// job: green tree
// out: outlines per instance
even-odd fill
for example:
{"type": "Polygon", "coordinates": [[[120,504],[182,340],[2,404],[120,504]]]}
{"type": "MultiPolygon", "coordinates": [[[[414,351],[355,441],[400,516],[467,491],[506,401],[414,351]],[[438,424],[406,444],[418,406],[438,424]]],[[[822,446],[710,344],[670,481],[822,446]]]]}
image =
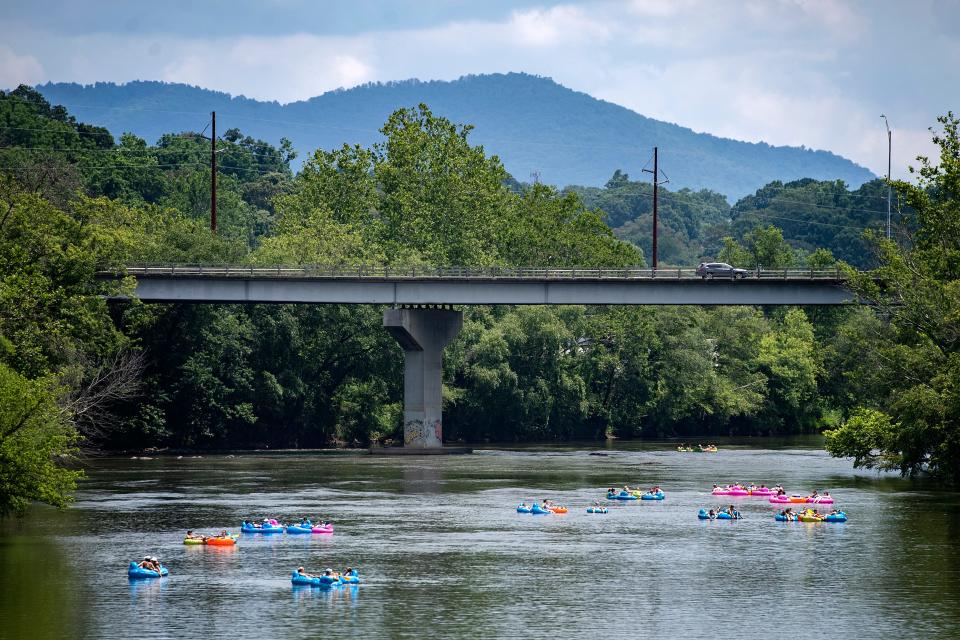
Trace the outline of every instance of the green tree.
{"type": "Polygon", "coordinates": [[[917,185],[899,181],[894,186],[914,212],[908,222],[914,230],[902,245],[885,239],[880,233],[870,236],[879,256],[880,267],[868,275],[849,271],[853,290],[863,299],[874,304],[884,318],[889,318],[890,340],[866,340],[864,346],[872,356],[886,364],[878,378],[878,402],[863,407],[837,429],[827,433],[827,450],[835,456],[853,457],[856,466],[898,468],[905,476],[928,472],[949,483],[960,483],[960,294],[960,121],[951,113],[937,119],[944,129],[934,133],[933,140],[940,150],[939,164],[920,156],[917,185]]]}
{"type": "Polygon", "coordinates": [[[28,380],[0,361],[0,517],[11,515],[22,515],[32,502],[41,502],[59,507],[67,506],[81,472],[64,466],[75,451],[78,434],[56,401],[57,396],[62,391],[53,376],[28,380]]]}
{"type": "Polygon", "coordinates": [[[812,326],[802,309],[790,309],[785,315],[781,325],[761,339],[758,360],[760,371],[766,376],[769,393],[763,417],[769,420],[771,431],[792,432],[808,430],[816,426],[820,415],[820,406],[817,400],[818,379],[822,372],[822,362],[812,326]]]}

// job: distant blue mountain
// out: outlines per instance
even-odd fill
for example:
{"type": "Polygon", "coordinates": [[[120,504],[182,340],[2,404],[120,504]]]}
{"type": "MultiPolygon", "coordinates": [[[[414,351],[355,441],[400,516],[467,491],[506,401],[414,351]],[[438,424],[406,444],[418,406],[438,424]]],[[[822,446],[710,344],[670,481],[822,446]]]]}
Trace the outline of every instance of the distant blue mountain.
{"type": "Polygon", "coordinates": [[[788,181],[801,178],[842,180],[854,187],[875,177],[869,170],[833,153],[793,147],[780,147],[721,138],[646,117],[625,108],[564,87],[547,78],[515,73],[463,77],[453,82],[416,80],[373,84],[329,92],[308,100],[282,105],[276,102],[264,102],[181,84],[139,81],[126,84],[100,83],[89,85],[50,83],[37,87],[51,103],[63,105],[81,121],[106,126],[112,133],[132,132],[152,143],[165,133],[202,130],[209,119],[209,111],[217,111],[218,131],[236,127],[246,134],[275,143],[283,136],[290,138],[303,158],[317,148],[333,148],[345,143],[368,145],[381,139],[379,129],[393,110],[425,103],[438,115],[477,127],[470,138],[501,158],[507,168],[519,181],[528,181],[535,171],[543,182],[552,184],[602,186],[618,168],[639,179],[655,145],[660,148],[660,166],[670,179],[670,188],[713,189],[735,200],[774,180],[788,181]]]}

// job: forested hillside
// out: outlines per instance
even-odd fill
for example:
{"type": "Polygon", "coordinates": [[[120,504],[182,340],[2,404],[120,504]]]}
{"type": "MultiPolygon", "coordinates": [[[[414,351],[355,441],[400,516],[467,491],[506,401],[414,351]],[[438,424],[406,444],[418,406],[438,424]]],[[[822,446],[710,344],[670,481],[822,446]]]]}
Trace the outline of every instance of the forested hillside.
{"type": "MultiPolygon", "coordinates": [[[[85,124],[25,86],[0,98],[0,513],[22,510],[32,499],[62,505],[77,475],[64,469],[76,447],[273,448],[385,443],[401,441],[402,353],[381,325],[381,308],[361,306],[107,304],[104,297],[132,289],[128,279],[108,285],[93,278],[96,269],[123,273],[123,265],[142,261],[245,264],[534,265],[617,267],[644,263],[642,250],[615,237],[603,217],[629,220],[630,210],[607,204],[610,214],[590,207],[577,192],[516,183],[499,160],[472,142],[470,128],[438,116],[425,106],[392,112],[381,128],[383,143],[318,150],[294,174],[290,144],[272,145],[232,128],[222,136],[218,199],[221,223],[217,235],[208,230],[209,143],[198,130],[160,136],[156,144],[85,124]]],[[[866,307],[835,309],[528,307],[465,307],[464,329],[444,358],[445,438],[467,442],[779,434],[818,431],[857,416],[836,450],[898,450],[897,430],[910,434],[916,412],[930,427],[905,459],[892,453],[882,461],[913,471],[950,421],[957,379],[945,373],[933,396],[919,389],[901,398],[895,370],[883,365],[900,350],[915,350],[916,366],[956,367],[956,315],[954,183],[940,180],[948,186],[910,194],[922,237],[933,284],[910,306],[888,305],[885,317],[866,307]],[[944,242],[952,253],[938,262],[944,242]]],[[[666,223],[699,242],[723,232],[724,208],[717,194],[682,192],[666,223]]],[[[764,218],[739,237],[720,237],[719,251],[766,264],[799,256],[764,218]]],[[[759,196],[738,212],[734,226],[771,199],[759,196]]],[[[768,186],[777,194],[790,190],[819,189],[823,183],[768,186]]],[[[832,264],[829,253],[814,250],[801,259],[832,264]]],[[[606,190],[639,189],[624,176],[606,190]]]]}
{"type": "MultiPolygon", "coordinates": [[[[721,194],[708,190],[660,190],[658,246],[660,265],[665,266],[693,266],[703,259],[721,258],[746,268],[826,266],[827,255],[860,268],[875,267],[878,258],[863,234],[868,230],[881,231],[886,227],[887,186],[883,180],[873,180],[852,191],[841,181],[820,181],[805,179],[788,183],[774,182],[739,200],[731,207],[721,194]],[[760,235],[776,242],[758,253],[752,250],[760,235]],[[771,226],[779,229],[777,239],[768,232],[771,226]]],[[[577,194],[587,206],[601,210],[616,236],[633,244],[649,256],[652,245],[652,184],[648,181],[636,181],[617,170],[603,188],[571,187],[566,190],[577,194]]],[[[910,213],[909,206],[896,200],[891,217],[897,231],[910,213]]]]}
{"type": "Polygon", "coordinates": [[[639,176],[655,145],[661,148],[661,165],[675,189],[712,189],[734,200],[776,180],[786,182],[798,179],[841,180],[856,187],[874,177],[868,170],[829,152],[724,139],[646,117],[623,107],[565,88],[546,78],[515,73],[464,77],[452,82],[414,80],[368,85],[325,93],[309,100],[284,105],[248,99],[180,84],[152,82],[41,85],[38,89],[50,102],[62,104],[84,121],[104,126],[114,133],[131,132],[153,144],[164,133],[201,130],[214,109],[225,128],[241,128],[246,134],[278,144],[283,136],[291,139],[303,159],[318,148],[331,149],[345,142],[366,147],[383,140],[379,129],[393,111],[426,102],[437,115],[474,125],[473,142],[484,146],[487,153],[498,155],[509,172],[522,181],[535,172],[547,184],[602,186],[617,168],[639,176]]]}

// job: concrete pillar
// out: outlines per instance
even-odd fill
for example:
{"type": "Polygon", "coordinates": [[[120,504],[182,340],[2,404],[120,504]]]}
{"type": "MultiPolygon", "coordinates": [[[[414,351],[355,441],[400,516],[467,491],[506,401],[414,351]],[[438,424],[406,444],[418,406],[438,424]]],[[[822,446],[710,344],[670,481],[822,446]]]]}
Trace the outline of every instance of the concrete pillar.
{"type": "Polygon", "coordinates": [[[442,355],[444,347],[456,337],[462,326],[462,313],[458,311],[427,309],[388,309],[384,311],[383,324],[404,350],[405,361],[404,372],[404,446],[411,448],[438,448],[442,446],[442,355]]]}

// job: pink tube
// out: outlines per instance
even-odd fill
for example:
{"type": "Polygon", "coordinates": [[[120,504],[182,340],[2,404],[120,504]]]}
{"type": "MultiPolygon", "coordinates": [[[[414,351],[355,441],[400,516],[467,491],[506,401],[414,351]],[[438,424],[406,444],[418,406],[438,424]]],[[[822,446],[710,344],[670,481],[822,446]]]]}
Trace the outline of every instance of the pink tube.
{"type": "Polygon", "coordinates": [[[325,526],[312,526],[311,532],[317,534],[333,534],[333,524],[329,524],[325,526]]]}

